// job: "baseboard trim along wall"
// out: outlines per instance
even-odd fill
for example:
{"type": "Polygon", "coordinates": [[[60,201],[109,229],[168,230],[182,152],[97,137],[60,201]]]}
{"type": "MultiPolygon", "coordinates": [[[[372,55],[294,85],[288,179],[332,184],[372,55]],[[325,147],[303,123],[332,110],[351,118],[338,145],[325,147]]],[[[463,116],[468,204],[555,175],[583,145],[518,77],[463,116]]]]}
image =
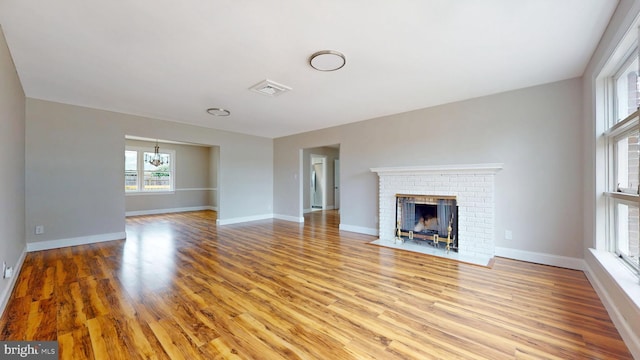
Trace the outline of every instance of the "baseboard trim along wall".
{"type": "Polygon", "coordinates": [[[304,223],[304,217],[298,217],[286,215],[278,214],[274,214],[274,219],[277,219],[287,221],[300,223],[304,223]]]}
{"type": "Polygon", "coordinates": [[[614,283],[613,288],[625,294],[633,304],[626,303],[624,300],[615,301],[620,296],[615,296],[607,290],[607,287],[603,285],[597,271],[593,270],[588,261],[585,261],[585,274],[605,307],[611,319],[634,358],[640,359],[640,334],[636,333],[630,326],[629,322],[638,319],[636,314],[640,313],[640,305],[637,304],[640,300],[640,286],[638,286],[638,279],[616,259],[608,253],[603,254],[593,249],[589,249],[594,258],[603,268],[603,275],[609,277],[606,281],[614,283]],[[631,315],[626,316],[620,312],[620,306],[625,307],[629,306],[631,307],[635,306],[635,312],[629,308],[631,315]],[[615,276],[610,275],[610,271],[614,272],[615,276]]]}
{"type": "Polygon", "coordinates": [[[26,246],[17,262],[14,266],[13,274],[11,278],[9,286],[5,288],[3,292],[0,296],[0,317],[2,317],[16,283],[25,259],[27,251],[26,246]]]}
{"type": "Polygon", "coordinates": [[[377,236],[379,235],[379,230],[375,228],[369,228],[351,225],[341,223],[339,226],[339,230],[347,231],[352,232],[364,234],[368,235],[377,236]]]}
{"type": "Polygon", "coordinates": [[[158,209],[135,211],[127,211],[124,215],[128,217],[131,216],[152,215],[183,212],[195,211],[210,210],[217,211],[217,207],[207,206],[199,206],[195,207],[170,208],[166,209],[158,209]]]}
{"type": "Polygon", "coordinates": [[[227,225],[246,222],[253,221],[261,220],[272,219],[274,218],[274,214],[261,214],[263,215],[258,215],[243,217],[232,218],[226,219],[217,219],[216,222],[217,225],[227,225]]]}
{"type": "Polygon", "coordinates": [[[321,209],[317,209],[309,208],[303,210],[303,213],[309,213],[315,211],[322,211],[335,210],[335,206],[333,205],[328,205],[321,209]]]}
{"type": "Polygon", "coordinates": [[[545,253],[532,252],[509,248],[499,247],[495,247],[495,256],[508,258],[518,260],[546,265],[561,267],[571,269],[584,271],[585,267],[585,263],[583,259],[556,255],[545,253]]]}
{"type": "Polygon", "coordinates": [[[126,237],[126,232],[122,232],[93,235],[73,238],[61,239],[37,242],[33,242],[27,243],[27,252],[46,250],[72,246],[82,245],[103,242],[117,240],[124,240],[126,237]]]}

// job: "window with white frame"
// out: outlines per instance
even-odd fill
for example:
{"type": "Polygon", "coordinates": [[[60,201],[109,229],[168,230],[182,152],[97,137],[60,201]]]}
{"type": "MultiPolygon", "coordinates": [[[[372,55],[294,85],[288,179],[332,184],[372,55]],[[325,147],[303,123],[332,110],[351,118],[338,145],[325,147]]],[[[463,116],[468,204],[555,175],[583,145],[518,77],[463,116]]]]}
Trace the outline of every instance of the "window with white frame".
{"type": "Polygon", "coordinates": [[[606,174],[607,222],[607,242],[608,250],[613,252],[636,271],[640,271],[640,233],[639,202],[640,180],[640,150],[639,143],[640,127],[639,116],[640,94],[638,80],[639,59],[637,41],[637,35],[634,44],[616,66],[616,70],[609,75],[607,83],[608,102],[604,136],[606,141],[606,158],[604,170],[606,174]]]}
{"type": "Polygon", "coordinates": [[[175,175],[175,152],[172,150],[164,150],[158,153],[162,162],[158,166],[149,163],[156,153],[151,149],[127,147],[125,150],[125,193],[147,193],[170,192],[174,191],[175,175]]]}

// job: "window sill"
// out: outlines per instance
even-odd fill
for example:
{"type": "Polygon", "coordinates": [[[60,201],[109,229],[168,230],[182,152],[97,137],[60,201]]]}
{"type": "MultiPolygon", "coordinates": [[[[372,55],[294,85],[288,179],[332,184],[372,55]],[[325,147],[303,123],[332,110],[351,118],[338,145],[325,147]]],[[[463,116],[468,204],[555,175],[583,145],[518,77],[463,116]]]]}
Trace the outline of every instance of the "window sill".
{"type": "Polygon", "coordinates": [[[640,280],[636,274],[626,265],[622,261],[622,260],[611,253],[606,251],[601,251],[589,248],[592,254],[604,269],[615,282],[622,291],[626,294],[630,301],[635,304],[637,308],[640,308],[640,280]]]}
{"type": "Polygon", "coordinates": [[[125,195],[128,196],[151,195],[170,195],[175,194],[175,191],[153,191],[141,192],[137,191],[139,192],[125,192],[125,195]]]}

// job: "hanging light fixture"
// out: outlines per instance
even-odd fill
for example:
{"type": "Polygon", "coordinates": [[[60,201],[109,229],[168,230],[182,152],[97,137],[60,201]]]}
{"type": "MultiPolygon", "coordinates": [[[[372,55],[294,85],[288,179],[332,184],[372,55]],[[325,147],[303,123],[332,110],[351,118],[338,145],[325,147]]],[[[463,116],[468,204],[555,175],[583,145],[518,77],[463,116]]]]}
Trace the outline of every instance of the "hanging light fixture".
{"type": "Polygon", "coordinates": [[[154,154],[148,158],[148,163],[157,167],[164,164],[165,163],[159,152],[159,147],[158,142],[156,139],[156,144],[154,150],[154,154]]]}

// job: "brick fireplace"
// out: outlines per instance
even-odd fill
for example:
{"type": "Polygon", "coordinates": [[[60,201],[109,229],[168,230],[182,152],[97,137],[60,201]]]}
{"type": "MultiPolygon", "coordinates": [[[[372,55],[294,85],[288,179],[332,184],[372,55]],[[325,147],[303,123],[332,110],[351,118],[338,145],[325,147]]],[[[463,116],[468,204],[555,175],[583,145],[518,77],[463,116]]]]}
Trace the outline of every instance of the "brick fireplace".
{"type": "Polygon", "coordinates": [[[472,257],[493,258],[495,251],[494,199],[495,189],[495,174],[502,169],[502,164],[493,164],[457,165],[409,167],[383,167],[370,169],[379,175],[379,233],[380,241],[395,241],[397,223],[396,212],[396,194],[408,194],[441,197],[456,197],[458,209],[458,252],[461,256],[472,257]]]}

